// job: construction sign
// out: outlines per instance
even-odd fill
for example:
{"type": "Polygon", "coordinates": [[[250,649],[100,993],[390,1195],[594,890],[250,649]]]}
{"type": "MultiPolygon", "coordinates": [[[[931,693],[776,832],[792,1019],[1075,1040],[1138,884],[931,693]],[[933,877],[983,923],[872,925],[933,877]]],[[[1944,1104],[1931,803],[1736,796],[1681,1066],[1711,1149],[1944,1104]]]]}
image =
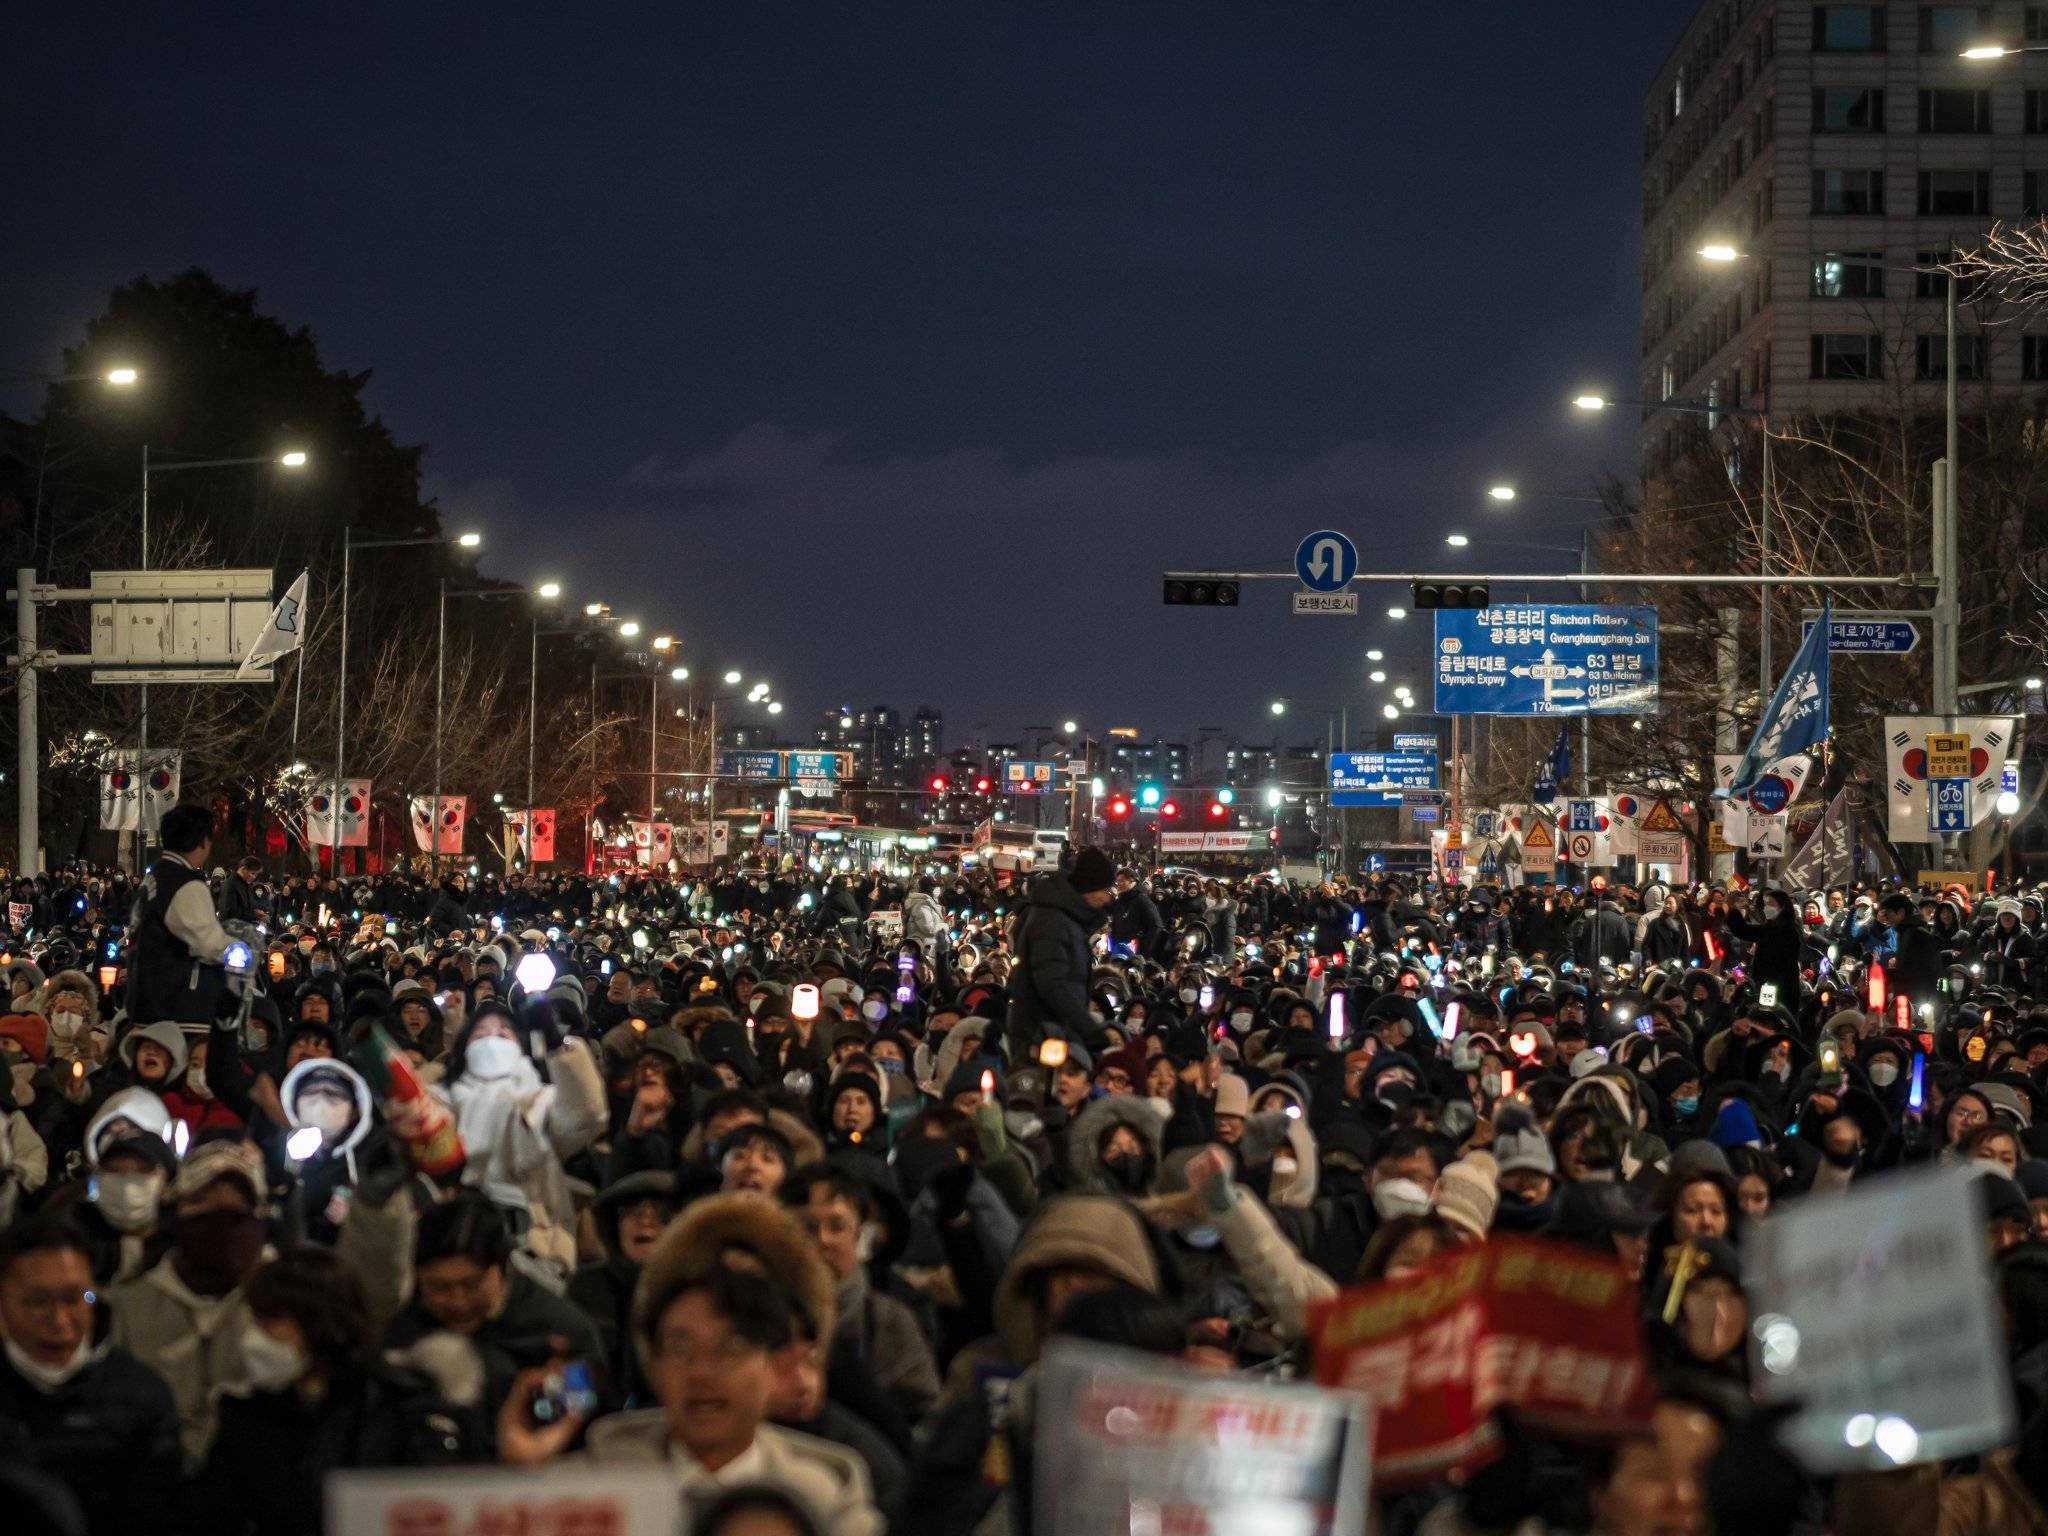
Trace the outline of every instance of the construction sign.
{"type": "Polygon", "coordinates": [[[1660,864],[1670,866],[1681,864],[1685,856],[1686,839],[1682,823],[1666,799],[1659,798],[1645,815],[1638,829],[1637,857],[1640,864],[1660,864]]]}

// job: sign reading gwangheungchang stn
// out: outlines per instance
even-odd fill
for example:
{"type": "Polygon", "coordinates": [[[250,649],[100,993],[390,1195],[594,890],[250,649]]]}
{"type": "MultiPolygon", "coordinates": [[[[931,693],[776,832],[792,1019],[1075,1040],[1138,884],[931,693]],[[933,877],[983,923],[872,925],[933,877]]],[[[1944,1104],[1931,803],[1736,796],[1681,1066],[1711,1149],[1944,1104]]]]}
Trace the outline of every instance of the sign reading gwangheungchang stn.
{"type": "Polygon", "coordinates": [[[1631,714],[1647,710],[1657,699],[1657,611],[1652,607],[1530,604],[1465,610],[1439,609],[1435,615],[1434,710],[1439,715],[1485,714],[1522,715],[1631,714]]]}

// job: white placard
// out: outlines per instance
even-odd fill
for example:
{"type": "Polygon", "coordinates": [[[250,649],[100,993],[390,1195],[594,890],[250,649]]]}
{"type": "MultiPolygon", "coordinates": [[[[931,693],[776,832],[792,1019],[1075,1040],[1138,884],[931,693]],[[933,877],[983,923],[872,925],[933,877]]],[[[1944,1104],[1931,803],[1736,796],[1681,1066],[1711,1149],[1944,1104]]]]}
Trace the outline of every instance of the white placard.
{"type": "Polygon", "coordinates": [[[1746,1243],[1753,1380],[1760,1400],[1801,1403],[1779,1437],[1815,1475],[1960,1457],[2010,1442],[2017,1426],[1976,1178],[1966,1165],[1946,1165],[1857,1185],[1847,1195],[1796,1202],[1756,1225],[1746,1243]]]}
{"type": "Polygon", "coordinates": [[[578,1536],[595,1531],[610,1536],[677,1536],[679,1497],[673,1476],[661,1467],[585,1464],[536,1470],[505,1468],[454,1468],[400,1471],[352,1471],[329,1473],[324,1485],[327,1536],[413,1536],[417,1533],[517,1532],[522,1536],[578,1536]]]}

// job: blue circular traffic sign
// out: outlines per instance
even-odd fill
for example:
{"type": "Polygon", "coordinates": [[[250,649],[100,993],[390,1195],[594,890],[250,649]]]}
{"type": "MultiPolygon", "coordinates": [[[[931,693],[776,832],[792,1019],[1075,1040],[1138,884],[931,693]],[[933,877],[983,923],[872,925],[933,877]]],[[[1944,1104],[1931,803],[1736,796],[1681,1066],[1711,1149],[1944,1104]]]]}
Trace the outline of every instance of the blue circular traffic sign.
{"type": "Polygon", "coordinates": [[[1304,588],[1319,592],[1341,591],[1352,580],[1358,569],[1357,551],[1352,541],[1340,532],[1326,530],[1310,533],[1298,546],[1294,567],[1304,588]]]}
{"type": "Polygon", "coordinates": [[[1766,775],[1759,778],[1748,791],[1749,802],[1756,811],[1766,815],[1774,815],[1783,810],[1789,802],[1791,795],[1791,785],[1784,778],[1773,775],[1766,775]]]}

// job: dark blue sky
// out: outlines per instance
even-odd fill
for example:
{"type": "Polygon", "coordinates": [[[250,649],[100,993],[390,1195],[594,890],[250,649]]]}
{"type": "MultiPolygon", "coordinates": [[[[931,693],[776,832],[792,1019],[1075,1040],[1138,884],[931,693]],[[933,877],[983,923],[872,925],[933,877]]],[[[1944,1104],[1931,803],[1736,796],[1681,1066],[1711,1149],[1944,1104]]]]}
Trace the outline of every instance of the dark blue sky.
{"type": "MultiPolygon", "coordinates": [[[[1691,7],[1627,0],[1332,3],[732,3],[672,6],[43,7],[11,24],[10,235],[0,246],[0,361],[26,367],[53,356],[119,281],[201,264],[317,334],[329,366],[375,369],[369,398],[402,440],[428,443],[428,484],[452,523],[485,529],[491,575],[552,577],[773,681],[797,722],[838,701],[939,704],[955,738],[1078,714],[1096,726],[1268,728],[1272,692],[1372,703],[1363,651],[1386,644],[1421,693],[1422,629],[1378,619],[1395,590],[1366,589],[1363,620],[1288,617],[1283,583],[1254,585],[1235,614],[1163,609],[1158,574],[1166,565],[1282,565],[1310,528],[1346,528],[1380,567],[1444,562],[1447,529],[1556,542],[1573,509],[1491,510],[1489,481],[1571,492],[1634,462],[1628,425],[1576,420],[1564,402],[1582,384],[1629,394],[1636,348],[1639,99],[1691,7]]],[[[1558,559],[1503,547],[1491,564],[1558,559]]]]}

